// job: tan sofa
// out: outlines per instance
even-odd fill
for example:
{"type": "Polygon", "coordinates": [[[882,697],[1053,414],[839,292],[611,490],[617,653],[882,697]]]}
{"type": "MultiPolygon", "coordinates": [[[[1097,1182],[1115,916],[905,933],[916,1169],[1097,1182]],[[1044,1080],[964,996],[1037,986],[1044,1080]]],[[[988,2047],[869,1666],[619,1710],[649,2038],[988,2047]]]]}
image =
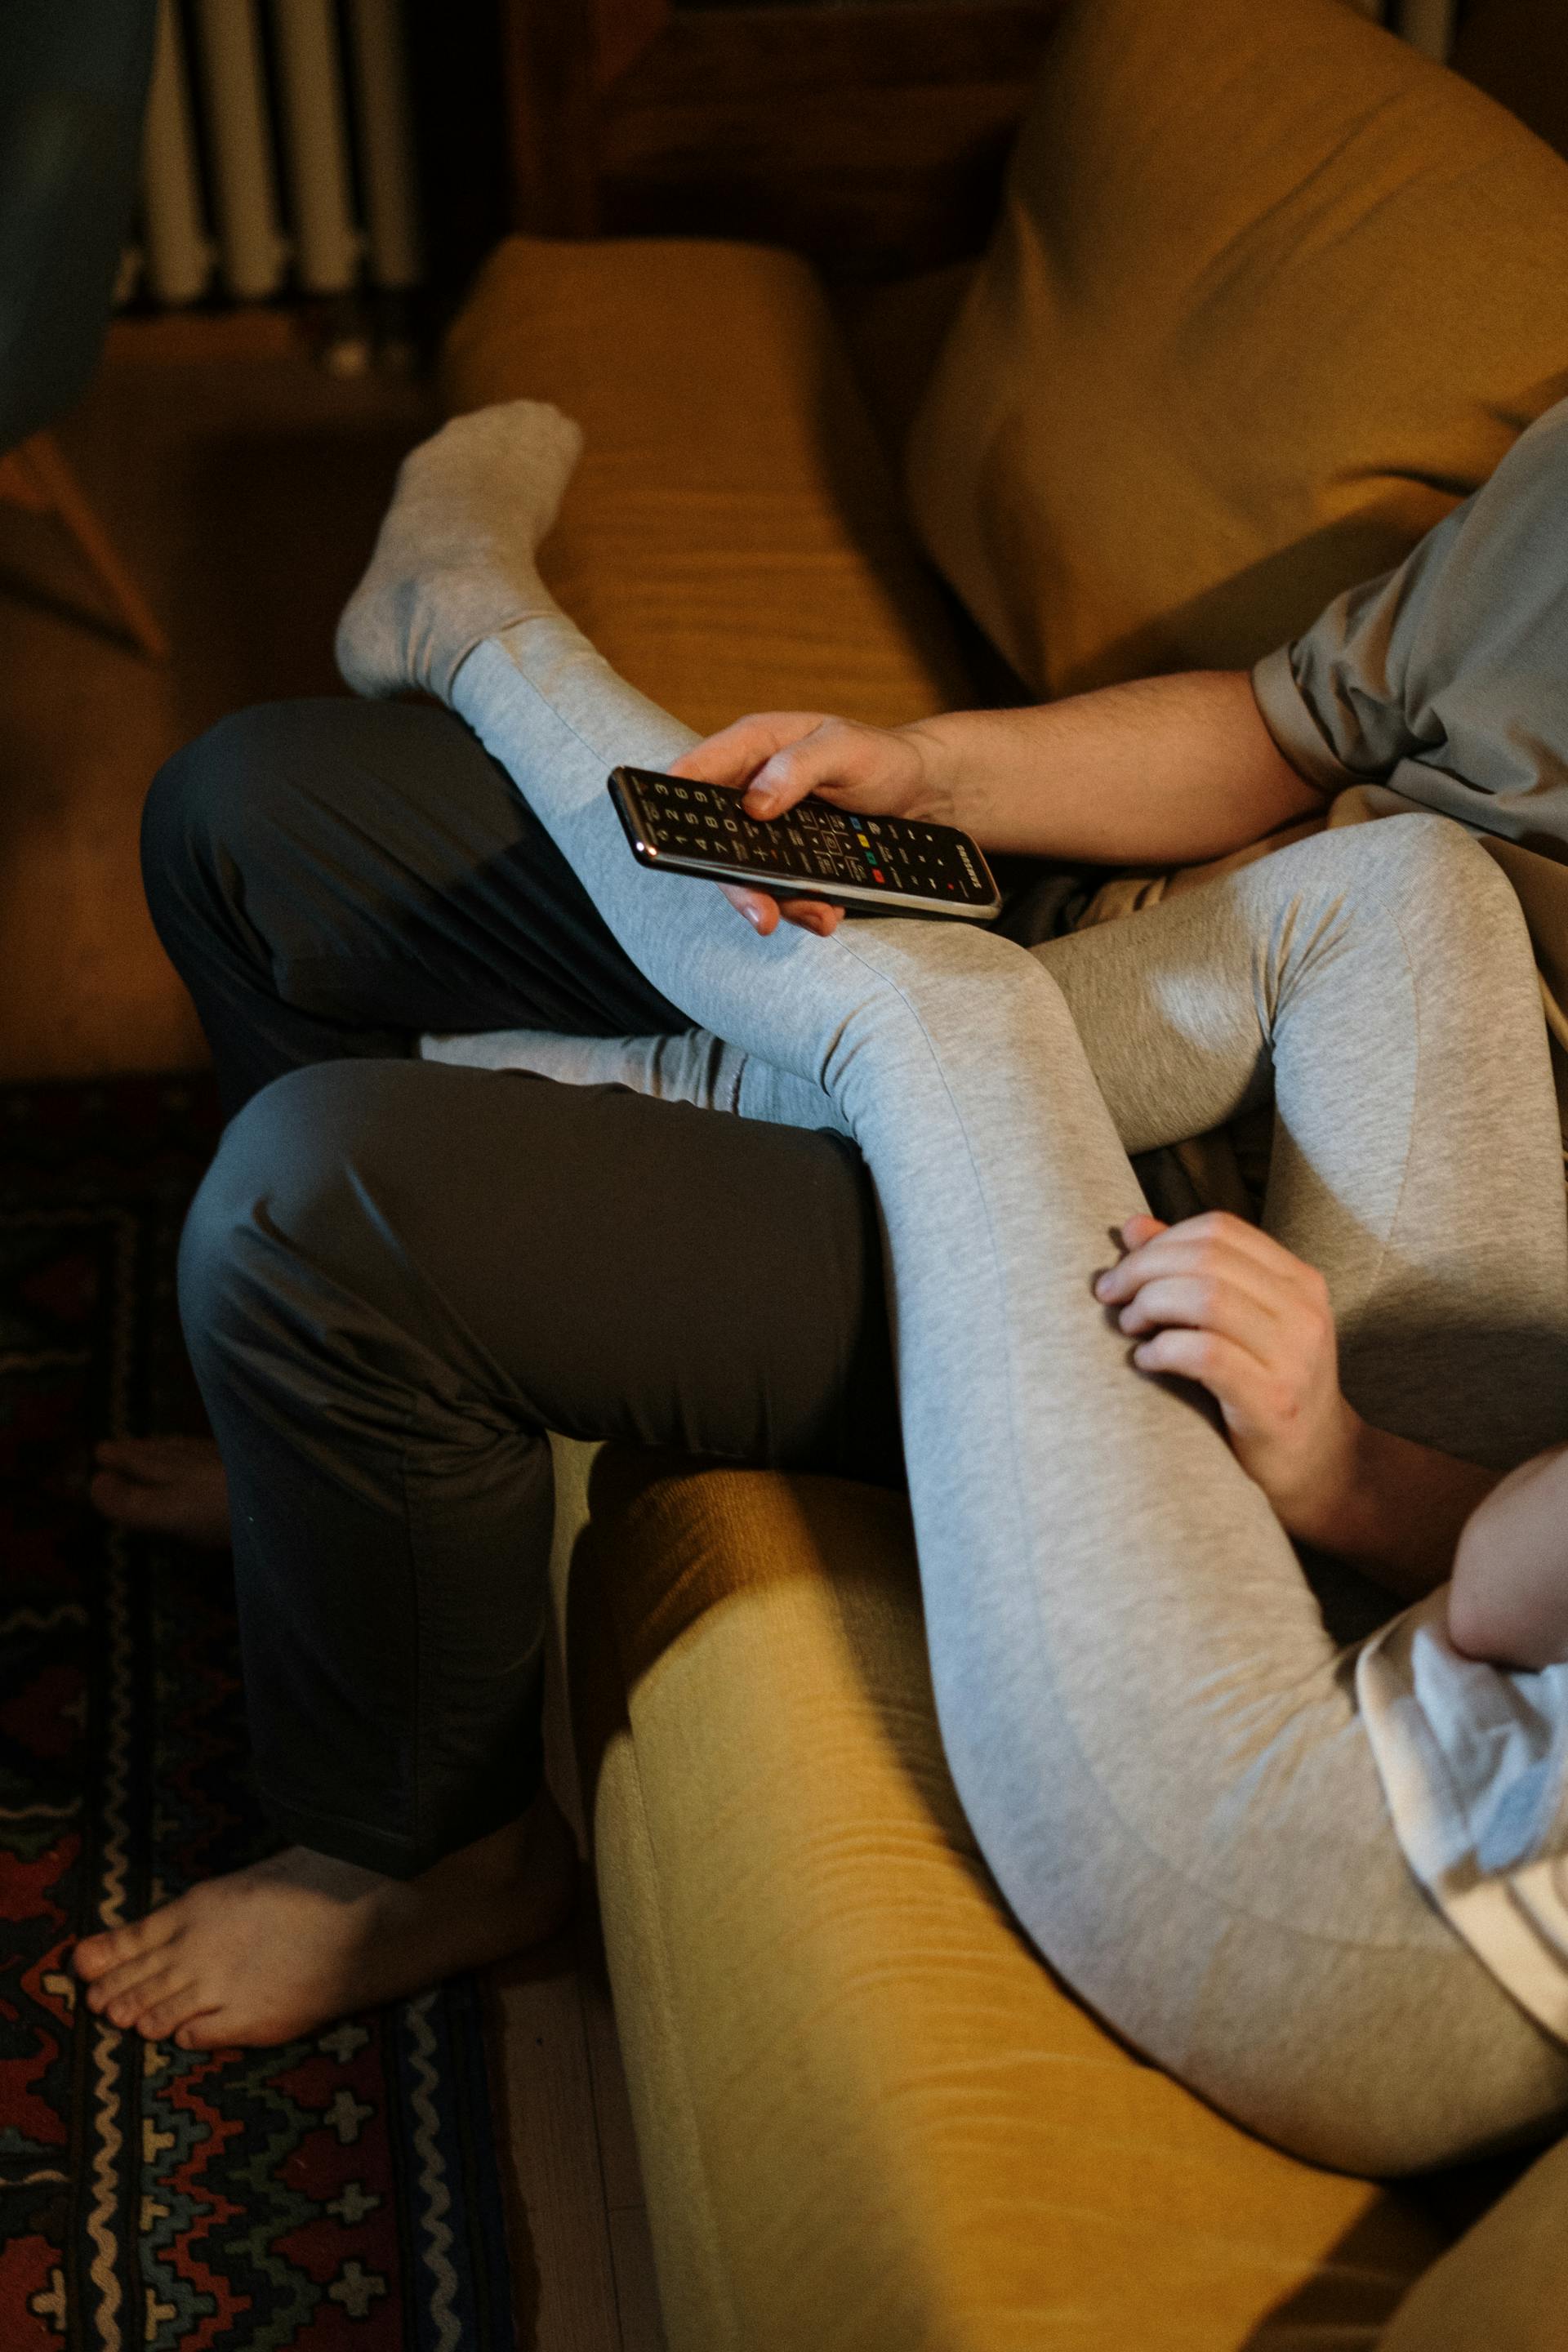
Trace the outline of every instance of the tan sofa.
{"type": "MultiPolygon", "coordinates": [[[[907,1515],[896,1498],[853,1484],[613,1454],[562,1446],[558,1597],[612,1969],[671,2352],[1513,2352],[1568,2345],[1568,2146],[1438,2182],[1388,2187],[1320,2172],[1250,2138],[1111,2039],[1037,1959],[1001,1906],[948,1782],[933,1714],[907,1515]]],[[[929,545],[1036,690],[1164,662],[1246,661],[1309,617],[1325,593],[1406,546],[1550,400],[1568,347],[1568,272],[1548,284],[1568,219],[1568,169],[1500,112],[1326,0],[1077,0],[1063,24],[1008,218],[946,345],[916,436],[914,500],[929,545]],[[1379,381],[1342,383],[1315,352],[1316,406],[1292,390],[1289,347],[1321,330],[1352,374],[1376,341],[1379,381]],[[1471,266],[1478,236],[1500,246],[1522,216],[1544,238],[1545,263],[1471,266]],[[1354,336],[1355,310],[1378,282],[1406,310],[1406,335],[1354,336]],[[1442,380],[1409,364],[1422,301],[1444,310],[1442,380]],[[1247,270],[1247,204],[1268,216],[1247,270]],[[1364,271],[1333,293],[1345,253],[1364,271]]],[[[585,425],[588,450],[547,555],[557,593],[633,680],[702,730],[756,707],[827,708],[884,723],[994,694],[994,669],[922,556],[874,415],[908,415],[957,288],[898,289],[837,318],[805,266],[784,254],[721,243],[552,245],[515,240],[495,255],[449,341],[447,391],[454,408],[525,394],[552,398],[585,425]]]]}

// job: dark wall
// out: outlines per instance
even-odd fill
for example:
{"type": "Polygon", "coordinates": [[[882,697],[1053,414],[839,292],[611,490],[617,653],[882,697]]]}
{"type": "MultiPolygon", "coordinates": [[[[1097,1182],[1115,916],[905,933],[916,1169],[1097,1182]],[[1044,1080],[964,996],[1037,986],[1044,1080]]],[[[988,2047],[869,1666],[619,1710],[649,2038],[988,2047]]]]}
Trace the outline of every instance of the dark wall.
{"type": "Polygon", "coordinates": [[[423,210],[426,229],[431,302],[438,320],[455,309],[481,258],[510,226],[510,179],[500,16],[505,0],[405,0],[408,53],[423,210]]]}

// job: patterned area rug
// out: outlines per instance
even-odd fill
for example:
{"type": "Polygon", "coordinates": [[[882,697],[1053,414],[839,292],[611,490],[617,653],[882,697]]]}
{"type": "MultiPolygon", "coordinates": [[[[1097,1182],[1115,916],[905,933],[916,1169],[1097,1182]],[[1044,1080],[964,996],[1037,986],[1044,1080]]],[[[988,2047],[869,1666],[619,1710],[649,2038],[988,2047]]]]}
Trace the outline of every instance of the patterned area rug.
{"type": "Polygon", "coordinates": [[[512,2352],[516,2344],[479,1989],[465,1979],[278,2051],[185,2053],[115,2032],[73,2001],[72,1939],[268,1850],[248,1780],[227,1561],[109,1536],[84,1502],[89,1444],[99,1434],[201,1426],[174,1311],[174,1262],[180,1221],[217,1132],[212,1096],[203,1084],[151,1080],[0,1094],[0,2344],[5,2352],[203,2352],[211,2346],[346,2352],[512,2352]]]}

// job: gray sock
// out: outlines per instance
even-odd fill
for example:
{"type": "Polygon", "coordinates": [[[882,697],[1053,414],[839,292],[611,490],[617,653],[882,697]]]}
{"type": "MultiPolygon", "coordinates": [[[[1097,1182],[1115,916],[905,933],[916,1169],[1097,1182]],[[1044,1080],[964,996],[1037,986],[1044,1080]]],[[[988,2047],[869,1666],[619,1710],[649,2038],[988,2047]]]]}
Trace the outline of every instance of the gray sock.
{"type": "Polygon", "coordinates": [[[458,417],[405,457],[369,565],[340,620],[334,650],[344,682],[363,696],[379,697],[419,688],[447,700],[457,668],[477,643],[520,620],[557,610],[533,567],[532,554],[551,527],[583,446],[580,427],[549,404],[519,400],[458,417]]]}

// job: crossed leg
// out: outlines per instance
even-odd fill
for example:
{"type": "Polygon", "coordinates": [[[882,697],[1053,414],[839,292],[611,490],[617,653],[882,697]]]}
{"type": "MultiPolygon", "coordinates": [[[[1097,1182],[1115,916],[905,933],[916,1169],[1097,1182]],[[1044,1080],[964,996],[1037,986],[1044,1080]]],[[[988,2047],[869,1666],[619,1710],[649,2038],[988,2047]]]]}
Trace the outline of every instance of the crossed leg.
{"type": "MultiPolygon", "coordinates": [[[[1310,2154],[1375,2168],[1436,2159],[1562,2104],[1563,2068],[1420,1900],[1394,1845],[1358,1730],[1335,1696],[1332,1655],[1279,1528],[1215,1432],[1171,1391],[1133,1379],[1089,1290],[1112,1227],[1139,1204],[1136,1186],[1059,987],[1040,962],[994,941],[914,925],[850,925],[832,940],[753,940],[702,887],[641,875],[628,865],[602,789],[615,759],[662,763],[689,739],[608,671],[538,588],[525,548],[509,547],[497,587],[483,465],[464,477],[464,453],[546,480],[561,443],[528,413],[496,412],[471,436],[452,430],[409,478],[424,516],[416,549],[395,512],[342,642],[346,670],[380,691],[416,682],[447,692],[524,791],[638,968],[686,1016],[799,1086],[824,1091],[869,1164],[888,1228],[904,1423],[939,1709],[958,1790],[1009,1900],[1047,1955],[1131,2038],[1237,2114],[1310,2154]],[[466,563],[461,642],[442,635],[440,583],[466,563]],[[1406,2041],[1390,2045],[1388,1999],[1397,1979],[1406,2041]],[[1238,1660],[1234,1633],[1243,1594],[1249,1654],[1238,1660]],[[1357,2076],[1347,2115],[1346,2050],[1357,2076]],[[1421,2085],[1442,2084],[1441,2114],[1421,2085]]],[[[1535,1011],[1527,952],[1519,936],[1493,997],[1535,1011]]],[[[1419,1259],[1426,1242],[1399,1223],[1400,1194],[1372,1254],[1419,1259]]],[[[1500,940],[1507,924],[1495,893],[1480,913],[1500,940]]],[[[1538,1317],[1517,1338],[1524,1358],[1541,1339],[1538,1317]]]]}

